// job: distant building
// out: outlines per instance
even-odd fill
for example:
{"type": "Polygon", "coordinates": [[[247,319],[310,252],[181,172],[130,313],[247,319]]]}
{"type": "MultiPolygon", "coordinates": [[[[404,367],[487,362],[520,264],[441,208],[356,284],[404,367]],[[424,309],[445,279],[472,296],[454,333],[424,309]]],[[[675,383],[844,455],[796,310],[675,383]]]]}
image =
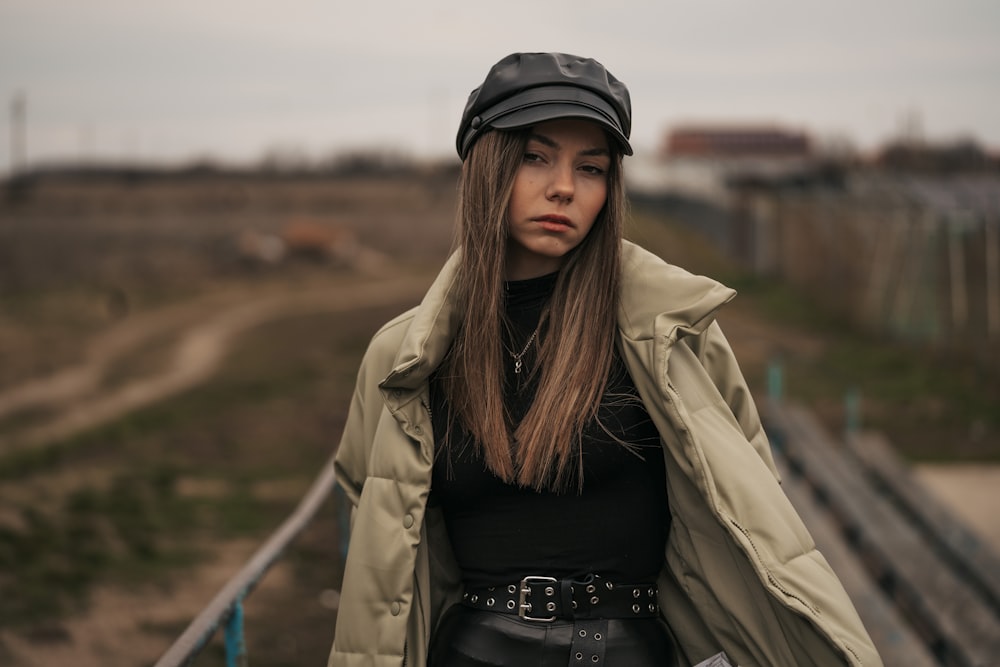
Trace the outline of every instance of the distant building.
{"type": "Polygon", "coordinates": [[[672,159],[679,158],[739,159],[744,158],[805,158],[811,154],[810,141],[806,134],[772,127],[733,126],[729,127],[703,127],[694,126],[676,128],[668,134],[664,147],[665,156],[672,159]]]}
{"type": "Polygon", "coordinates": [[[772,126],[735,124],[728,126],[691,125],[674,128],[667,135],[658,154],[647,159],[632,160],[626,173],[631,191],[650,195],[669,193],[701,199],[725,206],[729,200],[733,183],[759,179],[768,180],[789,178],[812,169],[816,161],[809,136],[805,133],[772,126]]]}

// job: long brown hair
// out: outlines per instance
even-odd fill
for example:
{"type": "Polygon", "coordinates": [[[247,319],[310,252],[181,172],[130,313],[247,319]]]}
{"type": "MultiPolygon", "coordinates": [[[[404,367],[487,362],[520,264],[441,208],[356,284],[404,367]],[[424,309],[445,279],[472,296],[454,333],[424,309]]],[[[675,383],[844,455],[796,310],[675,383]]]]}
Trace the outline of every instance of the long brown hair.
{"type": "MultiPolygon", "coordinates": [[[[503,387],[505,352],[501,341],[506,322],[503,285],[508,231],[508,204],[527,141],[527,131],[508,132],[493,130],[480,138],[463,164],[458,205],[457,243],[462,247],[456,283],[465,319],[439,373],[449,408],[449,424],[461,424],[480,448],[488,468],[503,480],[534,488],[560,490],[582,482],[582,457],[580,453],[583,429],[596,418],[612,363],[620,283],[620,252],[625,214],[625,200],[620,156],[609,139],[613,154],[608,175],[607,200],[588,236],[568,255],[560,271],[541,329],[545,335],[537,342],[538,387],[532,405],[519,425],[513,425],[504,404],[503,387]]],[[[445,435],[446,448],[455,440],[451,431],[445,435]]]]}

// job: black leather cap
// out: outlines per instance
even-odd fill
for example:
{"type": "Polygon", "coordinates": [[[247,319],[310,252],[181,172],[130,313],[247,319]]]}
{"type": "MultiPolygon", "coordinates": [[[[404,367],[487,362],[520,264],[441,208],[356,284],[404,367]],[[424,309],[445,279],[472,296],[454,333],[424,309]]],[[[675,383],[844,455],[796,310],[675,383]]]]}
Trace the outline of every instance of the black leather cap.
{"type": "Polygon", "coordinates": [[[629,93],[625,85],[612,75],[596,60],[560,53],[515,53],[504,58],[491,68],[484,82],[471,93],[463,113],[456,141],[457,152],[463,161],[476,139],[491,128],[513,129],[531,126],[541,122],[563,118],[581,118],[598,122],[615,138],[626,155],[632,155],[633,151],[628,141],[631,127],[631,107],[629,93]]]}

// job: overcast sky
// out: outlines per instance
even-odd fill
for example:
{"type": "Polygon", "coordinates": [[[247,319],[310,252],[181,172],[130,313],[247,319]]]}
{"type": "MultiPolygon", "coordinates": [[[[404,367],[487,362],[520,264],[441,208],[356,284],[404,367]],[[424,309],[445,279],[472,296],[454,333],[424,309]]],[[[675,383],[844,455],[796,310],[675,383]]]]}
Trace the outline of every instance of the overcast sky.
{"type": "Polygon", "coordinates": [[[0,139],[0,171],[10,165],[12,104],[19,95],[26,99],[29,162],[60,158],[252,161],[273,150],[319,159],[341,151],[371,146],[430,156],[453,154],[454,133],[465,99],[495,61],[513,51],[557,50],[595,57],[631,88],[634,112],[633,142],[639,151],[654,151],[668,129],[681,122],[776,123],[824,138],[841,136],[865,150],[898,133],[906,118],[931,141],[973,136],[992,149],[1000,149],[1000,3],[995,0],[684,0],[506,0],[499,2],[412,0],[0,0],[0,86],[4,123],[0,139]]]}

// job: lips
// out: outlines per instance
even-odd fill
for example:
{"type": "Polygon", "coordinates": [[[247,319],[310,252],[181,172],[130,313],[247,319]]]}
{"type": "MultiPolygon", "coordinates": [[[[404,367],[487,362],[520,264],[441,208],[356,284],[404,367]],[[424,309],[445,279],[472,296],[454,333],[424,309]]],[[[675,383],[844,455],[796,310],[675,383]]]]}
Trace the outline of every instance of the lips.
{"type": "Polygon", "coordinates": [[[551,231],[564,231],[575,227],[571,219],[565,216],[552,214],[535,217],[533,220],[541,225],[545,229],[551,231]]]}

